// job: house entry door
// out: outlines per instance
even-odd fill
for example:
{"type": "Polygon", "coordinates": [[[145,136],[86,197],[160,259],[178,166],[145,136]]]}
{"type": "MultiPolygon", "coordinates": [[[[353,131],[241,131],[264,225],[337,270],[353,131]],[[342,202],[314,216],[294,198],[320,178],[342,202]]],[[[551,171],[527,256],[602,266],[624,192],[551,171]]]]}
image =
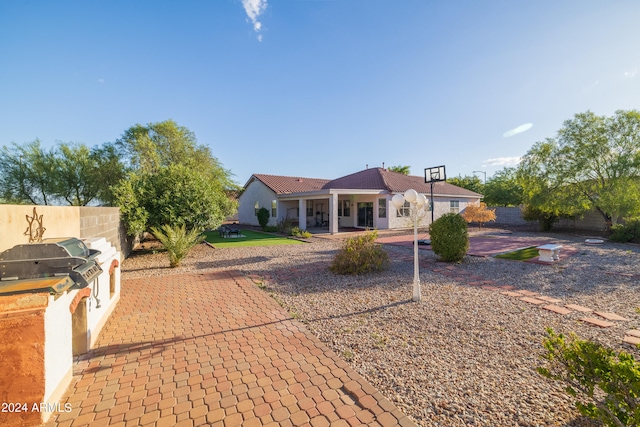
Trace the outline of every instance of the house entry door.
{"type": "Polygon", "coordinates": [[[316,204],[316,222],[315,226],[319,227],[324,226],[328,226],[328,217],[326,221],[325,222],[324,214],[325,216],[324,208],[324,204],[316,204]]]}
{"type": "Polygon", "coordinates": [[[357,204],[358,216],[358,224],[357,222],[358,227],[362,227],[373,228],[373,202],[360,202],[357,204]]]}

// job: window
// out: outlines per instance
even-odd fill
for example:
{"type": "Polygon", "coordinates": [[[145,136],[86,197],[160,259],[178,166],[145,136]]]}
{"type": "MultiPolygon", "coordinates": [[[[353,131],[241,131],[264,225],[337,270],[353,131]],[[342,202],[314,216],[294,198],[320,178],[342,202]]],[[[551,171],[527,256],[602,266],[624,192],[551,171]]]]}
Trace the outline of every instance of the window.
{"type": "Polygon", "coordinates": [[[381,218],[386,218],[387,213],[386,215],[387,208],[386,199],[378,199],[378,217],[381,218]]]}
{"type": "Polygon", "coordinates": [[[312,217],[314,216],[313,209],[313,201],[311,200],[307,200],[306,203],[306,216],[308,217],[312,217]]]}
{"type": "Polygon", "coordinates": [[[256,201],[254,205],[255,214],[256,216],[258,215],[258,211],[260,207],[258,201],[256,201]]]}
{"type": "Polygon", "coordinates": [[[406,201],[405,201],[403,206],[397,209],[397,217],[410,217],[410,203],[406,201]]]}
{"type": "Polygon", "coordinates": [[[338,203],[338,216],[350,217],[350,201],[348,200],[339,200],[338,203]]]}
{"type": "Polygon", "coordinates": [[[277,215],[277,202],[276,200],[272,200],[271,205],[271,215],[272,217],[276,217],[277,215]]]}
{"type": "Polygon", "coordinates": [[[459,213],[459,201],[457,200],[451,200],[450,203],[450,213],[459,213]]]}

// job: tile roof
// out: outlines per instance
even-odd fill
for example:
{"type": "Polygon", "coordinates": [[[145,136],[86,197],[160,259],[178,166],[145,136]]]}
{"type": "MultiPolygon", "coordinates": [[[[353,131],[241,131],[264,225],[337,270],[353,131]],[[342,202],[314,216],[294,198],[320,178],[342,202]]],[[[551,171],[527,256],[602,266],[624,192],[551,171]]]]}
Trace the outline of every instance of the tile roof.
{"type": "Polygon", "coordinates": [[[283,194],[312,191],[322,189],[323,185],[329,181],[325,179],[283,176],[263,174],[253,174],[251,179],[247,183],[245,187],[249,184],[254,177],[263,183],[277,194],[283,194]]]}
{"type": "MultiPolygon", "coordinates": [[[[424,182],[424,176],[410,176],[380,168],[371,168],[327,182],[322,189],[382,189],[394,193],[403,192],[412,188],[420,193],[429,194],[431,190],[430,184],[424,182]]],[[[433,191],[435,195],[449,195],[471,197],[482,197],[482,195],[446,182],[435,182],[433,191]]]]}
{"type": "MultiPolygon", "coordinates": [[[[430,184],[424,183],[424,176],[410,176],[380,168],[370,168],[332,180],[312,178],[283,176],[260,174],[254,174],[244,187],[246,187],[254,178],[262,182],[277,194],[286,194],[311,191],[333,189],[372,190],[385,190],[391,193],[400,193],[412,188],[420,193],[430,194],[431,190],[430,184]]],[[[482,197],[482,195],[446,182],[436,182],[433,187],[434,195],[446,195],[466,197],[482,197]]]]}

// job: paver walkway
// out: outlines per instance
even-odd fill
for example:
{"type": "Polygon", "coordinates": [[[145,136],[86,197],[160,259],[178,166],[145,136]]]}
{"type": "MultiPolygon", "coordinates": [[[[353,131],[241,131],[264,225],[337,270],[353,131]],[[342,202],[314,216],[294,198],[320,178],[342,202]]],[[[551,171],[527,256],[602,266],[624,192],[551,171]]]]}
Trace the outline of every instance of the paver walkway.
{"type": "Polygon", "coordinates": [[[134,426],[337,426],[415,426],[413,422],[280,307],[276,302],[238,272],[216,272],[204,274],[179,275],[123,281],[121,300],[102,332],[95,348],[77,363],[74,374],[77,379],[60,403],[71,403],[72,411],[55,414],[47,426],[109,425],[134,426]]]}

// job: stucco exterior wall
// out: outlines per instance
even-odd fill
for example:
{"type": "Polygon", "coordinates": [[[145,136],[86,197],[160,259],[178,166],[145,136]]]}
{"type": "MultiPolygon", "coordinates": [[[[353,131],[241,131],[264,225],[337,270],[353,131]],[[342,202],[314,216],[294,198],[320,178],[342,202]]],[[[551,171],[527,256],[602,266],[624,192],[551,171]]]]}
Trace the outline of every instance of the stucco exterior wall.
{"type": "MultiPolygon", "coordinates": [[[[95,207],[12,205],[0,205],[0,252],[19,244],[29,243],[28,222],[27,217],[33,217],[35,208],[37,218],[42,220],[42,226],[46,229],[42,238],[71,237],[83,238],[96,237],[104,237],[126,257],[131,252],[131,243],[127,238],[124,226],[120,219],[119,208],[115,207],[95,207]]],[[[38,227],[37,223],[33,222],[33,228],[38,227]]]]}
{"type": "MultiPolygon", "coordinates": [[[[271,206],[272,200],[276,200],[277,198],[275,193],[260,181],[255,180],[248,185],[240,197],[239,201],[238,220],[240,224],[259,225],[257,217],[255,214],[255,204],[257,201],[260,207],[264,207],[271,212],[271,206]]],[[[270,216],[269,225],[276,225],[277,223],[278,217],[274,218],[270,216]]]]}
{"type": "MultiPolygon", "coordinates": [[[[29,242],[29,234],[28,232],[29,224],[26,217],[33,217],[35,208],[37,217],[42,219],[42,224],[45,229],[43,236],[44,238],[61,237],[80,237],[80,212],[78,207],[43,206],[23,205],[0,205],[0,252],[19,244],[24,244],[29,242]]],[[[38,227],[35,222],[32,227],[38,227]]]]}
{"type": "Polygon", "coordinates": [[[72,340],[72,316],[69,307],[78,291],[73,291],[60,295],[56,300],[53,296],[49,296],[49,304],[44,316],[45,338],[44,354],[45,386],[43,402],[54,404],[58,403],[64,392],[71,381],[73,374],[73,361],[71,344],[72,340]]]}
{"type": "MultiPolygon", "coordinates": [[[[434,219],[436,220],[443,215],[451,212],[451,201],[458,201],[458,213],[463,213],[467,206],[470,204],[479,202],[475,199],[450,197],[434,197],[434,219]]],[[[388,209],[389,213],[388,213],[390,228],[394,229],[399,228],[406,228],[413,227],[413,220],[408,217],[397,217],[397,211],[395,207],[391,202],[389,197],[388,209]]],[[[422,228],[430,226],[432,214],[428,209],[425,214],[419,219],[418,226],[422,228]]],[[[425,195],[430,202],[430,194],[425,194],[425,195]]]]}

